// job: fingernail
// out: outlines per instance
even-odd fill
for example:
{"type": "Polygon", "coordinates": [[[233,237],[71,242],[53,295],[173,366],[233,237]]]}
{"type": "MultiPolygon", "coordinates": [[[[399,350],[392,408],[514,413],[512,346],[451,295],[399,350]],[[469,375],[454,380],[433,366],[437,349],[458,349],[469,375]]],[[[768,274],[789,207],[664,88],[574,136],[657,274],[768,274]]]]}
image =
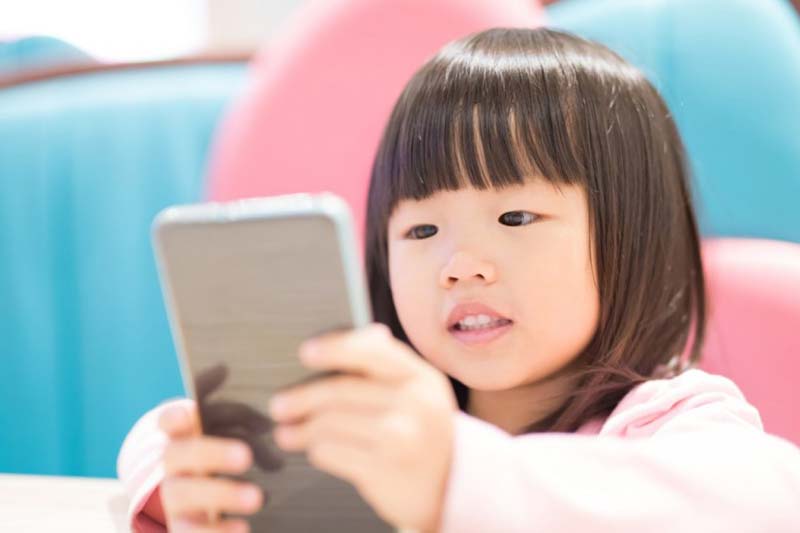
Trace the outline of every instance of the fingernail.
{"type": "Polygon", "coordinates": [[[229,451],[229,459],[233,467],[244,467],[248,465],[250,461],[250,451],[247,446],[240,444],[234,444],[229,451]]]}
{"type": "Polygon", "coordinates": [[[275,417],[279,417],[285,414],[288,408],[289,403],[285,397],[280,395],[274,395],[270,400],[268,406],[268,410],[271,416],[275,417]]]}
{"type": "Polygon", "coordinates": [[[185,418],[185,413],[183,409],[179,407],[173,406],[168,408],[163,412],[162,416],[162,420],[167,426],[171,428],[181,424],[185,418]]]}
{"type": "Polygon", "coordinates": [[[246,533],[250,531],[246,522],[242,521],[238,521],[234,522],[231,522],[228,531],[232,533],[246,533]]]}
{"type": "Polygon", "coordinates": [[[246,508],[251,509],[255,509],[259,507],[261,503],[261,493],[259,489],[255,487],[249,486],[240,490],[240,501],[246,508]]]}
{"type": "Polygon", "coordinates": [[[309,340],[304,342],[300,347],[299,354],[301,360],[308,362],[312,361],[318,356],[319,350],[319,343],[313,340],[309,340]]]}

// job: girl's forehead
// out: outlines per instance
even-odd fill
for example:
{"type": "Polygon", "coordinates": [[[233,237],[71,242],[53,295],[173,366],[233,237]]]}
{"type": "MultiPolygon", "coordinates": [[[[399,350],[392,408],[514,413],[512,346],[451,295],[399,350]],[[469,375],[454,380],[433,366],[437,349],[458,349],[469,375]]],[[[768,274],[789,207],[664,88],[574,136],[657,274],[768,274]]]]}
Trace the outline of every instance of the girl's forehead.
{"type": "Polygon", "coordinates": [[[523,196],[530,197],[534,196],[545,197],[560,193],[560,186],[541,177],[532,177],[524,179],[523,183],[500,186],[492,186],[485,188],[479,188],[468,185],[455,190],[440,190],[425,198],[421,199],[408,198],[399,200],[397,207],[421,206],[445,202],[466,200],[491,202],[508,198],[517,198],[523,196]]]}

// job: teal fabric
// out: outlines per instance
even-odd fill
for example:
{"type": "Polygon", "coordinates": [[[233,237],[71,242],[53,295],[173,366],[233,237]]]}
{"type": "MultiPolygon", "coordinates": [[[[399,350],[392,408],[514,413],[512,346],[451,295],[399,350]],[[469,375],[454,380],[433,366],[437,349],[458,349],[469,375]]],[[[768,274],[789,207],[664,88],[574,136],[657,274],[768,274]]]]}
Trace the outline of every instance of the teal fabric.
{"type": "Polygon", "coordinates": [[[70,64],[89,63],[94,62],[90,56],[78,48],[57,38],[42,36],[31,36],[4,42],[0,40],[0,75],[8,74],[27,69],[50,67],[60,64],[70,64]]]}
{"type": "Polygon", "coordinates": [[[800,18],[786,0],[563,0],[547,10],[550,25],[604,43],[644,70],[662,93],[675,117],[693,164],[701,228],[706,235],[762,237],[800,242],[800,18]]]}
{"type": "Polygon", "coordinates": [[[225,106],[244,83],[244,64],[152,68],[77,76],[18,86],[0,92],[0,329],[4,384],[0,389],[0,471],[70,475],[115,476],[115,458],[124,437],[138,417],[164,399],[183,392],[153,260],[149,234],[152,217],[166,205],[200,200],[211,135],[225,106]]]}

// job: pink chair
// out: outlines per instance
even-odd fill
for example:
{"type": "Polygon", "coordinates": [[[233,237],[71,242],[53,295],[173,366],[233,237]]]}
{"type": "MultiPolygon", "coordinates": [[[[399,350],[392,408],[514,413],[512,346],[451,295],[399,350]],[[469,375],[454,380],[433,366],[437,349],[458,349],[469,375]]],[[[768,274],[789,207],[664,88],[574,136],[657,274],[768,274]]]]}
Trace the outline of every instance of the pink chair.
{"type": "Polygon", "coordinates": [[[760,411],[766,430],[800,445],[800,348],[800,244],[765,240],[731,239],[710,239],[703,244],[703,256],[708,286],[710,317],[703,359],[700,366],[707,371],[727,376],[737,383],[747,397],[760,411]]]}
{"type": "Polygon", "coordinates": [[[217,200],[298,192],[334,191],[350,203],[362,239],[367,187],[374,155],[393,104],[413,72],[448,41],[493,26],[533,26],[543,13],[536,2],[525,0],[316,0],[308,2],[279,36],[267,45],[252,66],[250,86],[230,111],[220,129],[212,159],[208,194],[217,200]]]}

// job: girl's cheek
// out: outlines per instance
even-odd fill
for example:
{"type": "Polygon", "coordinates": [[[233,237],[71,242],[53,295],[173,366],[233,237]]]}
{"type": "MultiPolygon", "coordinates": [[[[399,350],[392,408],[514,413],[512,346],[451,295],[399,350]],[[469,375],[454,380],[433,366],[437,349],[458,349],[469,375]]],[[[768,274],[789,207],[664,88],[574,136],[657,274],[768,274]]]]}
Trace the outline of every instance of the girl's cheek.
{"type": "Polygon", "coordinates": [[[402,326],[407,334],[411,337],[417,336],[429,326],[436,314],[436,281],[419,260],[409,254],[403,254],[390,259],[390,282],[395,307],[402,326]]]}

